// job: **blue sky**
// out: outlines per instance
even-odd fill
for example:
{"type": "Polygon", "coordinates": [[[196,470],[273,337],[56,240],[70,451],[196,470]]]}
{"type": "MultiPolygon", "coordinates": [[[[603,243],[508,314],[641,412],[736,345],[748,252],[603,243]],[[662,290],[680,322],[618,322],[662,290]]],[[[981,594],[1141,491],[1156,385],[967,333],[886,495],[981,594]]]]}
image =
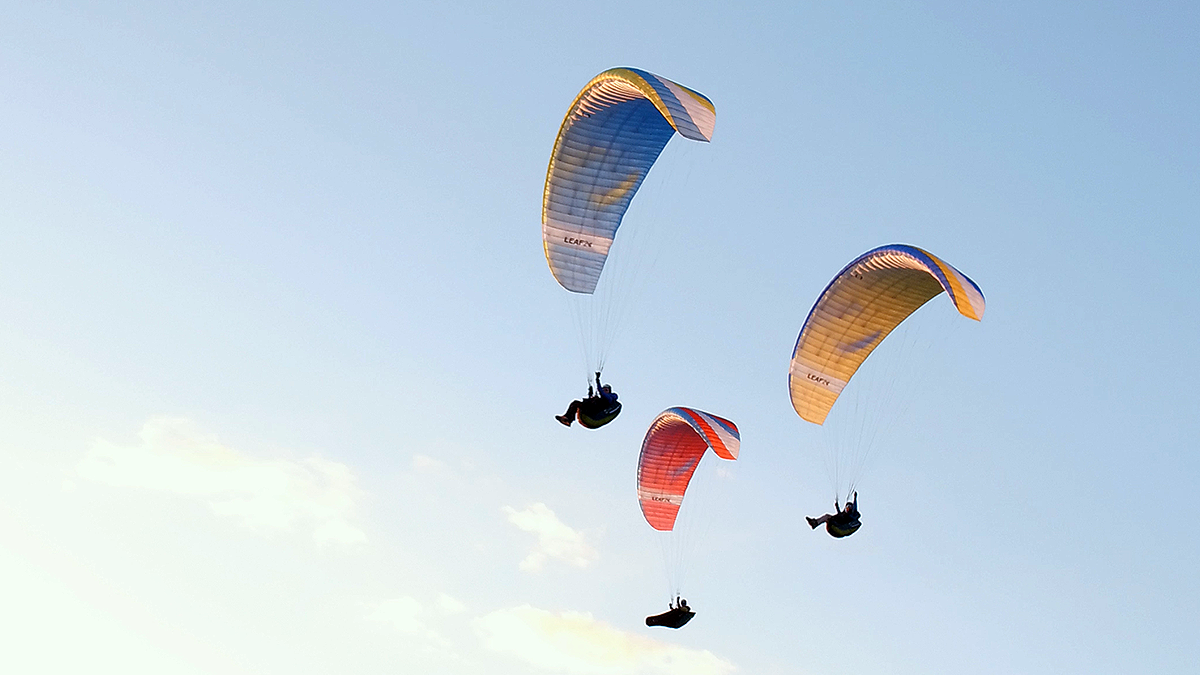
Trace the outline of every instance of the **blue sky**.
{"type": "MultiPolygon", "coordinates": [[[[858,4],[655,4],[359,5],[207,3],[203,6],[43,3],[11,9],[0,29],[0,205],[0,562],[5,668],[28,673],[102,667],[122,672],[861,673],[1180,673],[1200,657],[1197,419],[1197,215],[1200,205],[1199,10],[1191,3],[858,4]],[[540,198],[553,137],[572,98],[595,73],[621,64],[646,69],[705,93],[718,109],[711,145],[672,140],[633,204],[625,224],[671,232],[605,370],[627,406],[618,421],[596,433],[562,429],[551,417],[583,392],[569,307],[547,269],[539,237],[540,198]],[[894,241],[925,247],[973,277],[989,300],[983,322],[959,325],[929,358],[913,402],[861,487],[865,527],[846,541],[809,531],[802,518],[830,507],[817,430],[798,419],[787,400],[787,362],[804,316],[827,280],[858,253],[894,241]],[[640,439],[658,411],[690,405],[736,421],[743,450],[685,589],[699,616],[680,632],[646,630],[641,618],[665,605],[659,551],[637,508],[633,482],[640,439]]],[[[942,297],[921,313],[954,313],[942,297]]]]}

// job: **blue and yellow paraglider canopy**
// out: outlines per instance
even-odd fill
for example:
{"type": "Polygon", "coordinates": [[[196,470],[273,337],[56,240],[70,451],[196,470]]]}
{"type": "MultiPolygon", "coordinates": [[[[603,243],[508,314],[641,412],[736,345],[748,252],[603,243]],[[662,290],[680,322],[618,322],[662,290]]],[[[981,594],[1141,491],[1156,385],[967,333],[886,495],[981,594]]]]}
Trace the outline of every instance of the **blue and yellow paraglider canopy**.
{"type": "Polygon", "coordinates": [[[949,295],[959,313],[970,319],[981,320],[986,305],[982,291],[971,279],[932,254],[914,246],[893,244],[871,250],[852,261],[837,274],[825,289],[809,313],[796,343],[789,371],[789,387],[793,406],[802,419],[821,425],[842,391],[867,357],[897,326],[925,303],[943,292],[949,295]]]}
{"type": "Polygon", "coordinates": [[[707,97],[672,81],[636,68],[615,68],[600,73],[583,88],[567,112],[554,145],[545,183],[542,216],[542,229],[545,254],[554,278],[570,292],[589,294],[594,292],[620,223],[632,199],[668,141],[677,132],[688,139],[707,142],[711,139],[715,123],[715,107],[707,97]]]}

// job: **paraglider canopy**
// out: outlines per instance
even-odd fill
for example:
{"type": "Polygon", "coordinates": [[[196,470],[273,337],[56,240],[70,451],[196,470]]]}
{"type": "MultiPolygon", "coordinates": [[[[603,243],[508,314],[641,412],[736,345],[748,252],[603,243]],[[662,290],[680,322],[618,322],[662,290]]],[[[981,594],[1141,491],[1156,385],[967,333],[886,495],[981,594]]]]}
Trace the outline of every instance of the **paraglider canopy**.
{"type": "Polygon", "coordinates": [[[836,400],[863,362],[888,334],[925,303],[944,291],[949,294],[956,308],[963,316],[978,321],[983,317],[985,302],[982,292],[972,280],[947,263],[920,248],[898,244],[876,248],[855,259],[833,278],[811,310],[797,340],[789,371],[789,385],[792,403],[797,413],[807,421],[822,425],[836,400]]]}
{"type": "Polygon", "coordinates": [[[633,68],[613,68],[597,75],[581,91],[569,109],[555,141],[545,183],[542,216],[543,243],[547,261],[556,280],[570,292],[593,294],[617,231],[631,201],[668,141],[677,131],[687,139],[710,142],[715,124],[715,107],[706,96],[649,72],[633,68]]]}
{"type": "Polygon", "coordinates": [[[710,449],[722,459],[736,460],[740,446],[740,435],[736,426],[728,420],[692,408],[674,407],[662,412],[652,424],[643,442],[638,469],[638,494],[642,511],[648,523],[656,530],[668,531],[673,529],[684,495],[702,456],[710,449]]]}
{"type": "Polygon", "coordinates": [[[669,141],[677,134],[700,143],[711,141],[715,123],[715,109],[708,97],[674,82],[637,68],[614,68],[600,73],[585,85],[566,111],[552,150],[545,181],[541,222],[544,252],[552,276],[567,292],[564,296],[578,328],[584,365],[589,369],[602,370],[621,330],[624,317],[647,278],[645,265],[655,257],[648,235],[662,233],[661,222],[623,234],[620,252],[610,259],[611,250],[630,204],[669,141]]]}

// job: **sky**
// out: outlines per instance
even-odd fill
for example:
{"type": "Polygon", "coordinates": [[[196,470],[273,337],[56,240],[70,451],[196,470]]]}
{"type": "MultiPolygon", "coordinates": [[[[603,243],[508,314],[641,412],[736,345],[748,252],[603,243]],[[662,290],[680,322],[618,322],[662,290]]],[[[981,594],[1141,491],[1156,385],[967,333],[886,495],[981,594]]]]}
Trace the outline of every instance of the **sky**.
{"type": "Polygon", "coordinates": [[[570,675],[1187,672],[1200,658],[1200,460],[1197,233],[1200,198],[1200,11],[1194,3],[609,3],[42,3],[8,7],[0,34],[0,671],[19,673],[559,673],[570,675]],[[630,208],[624,227],[665,233],[604,370],[626,406],[613,424],[592,433],[553,421],[585,382],[569,302],[548,271],[540,240],[540,203],[551,146],[568,104],[593,75],[617,65],[646,69],[706,94],[718,111],[712,144],[672,140],[630,208]],[[943,296],[913,317],[948,332],[920,361],[921,379],[859,488],[864,527],[837,541],[802,521],[832,507],[818,429],[796,417],[787,396],[787,364],[804,316],[833,274],[861,252],[891,242],[925,247],[976,280],[989,301],[982,323],[959,320],[943,296]],[[734,420],[743,437],[736,472],[704,486],[715,503],[683,589],[698,616],[681,631],[646,628],[643,617],[667,608],[662,551],[636,505],[635,472],[642,436],[659,411],[684,404],[734,420]]]}

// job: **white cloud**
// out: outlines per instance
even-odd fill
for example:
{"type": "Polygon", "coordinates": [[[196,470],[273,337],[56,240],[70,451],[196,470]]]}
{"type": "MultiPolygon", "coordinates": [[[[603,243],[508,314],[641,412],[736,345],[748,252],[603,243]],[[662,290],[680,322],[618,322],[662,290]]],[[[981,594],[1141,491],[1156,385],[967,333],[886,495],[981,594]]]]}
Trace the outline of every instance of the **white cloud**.
{"type": "Polygon", "coordinates": [[[520,512],[506,505],[504,509],[509,521],[520,529],[538,535],[538,543],[534,550],[520,563],[520,569],[526,571],[537,571],[541,569],[548,558],[556,558],[578,567],[584,567],[597,558],[597,553],[586,541],[583,535],[564,524],[544,503],[535,503],[520,512]]]}
{"type": "Polygon", "coordinates": [[[508,654],[540,669],[576,675],[724,675],[735,670],[734,665],[706,650],[694,650],[626,632],[594,619],[590,613],[570,612],[555,613],[524,605],[496,611],[474,620],[475,631],[487,649],[508,654]]]}
{"type": "Polygon", "coordinates": [[[215,514],[240,520],[246,526],[258,529],[290,529],[301,523],[311,528],[314,540],[321,544],[358,544],[366,541],[366,535],[353,521],[361,493],[348,466],[316,457],[297,461],[282,459],[257,459],[220,444],[213,435],[200,432],[191,422],[183,419],[159,418],[148,421],[139,434],[140,444],[124,447],[98,439],[76,468],[81,477],[115,486],[144,488],[205,500],[215,514]]]}
{"type": "Polygon", "coordinates": [[[449,467],[445,462],[423,454],[413,454],[413,468],[420,472],[441,472],[446,471],[449,467]]]}
{"type": "Polygon", "coordinates": [[[0,545],[0,601],[4,609],[0,617],[0,671],[11,673],[89,673],[118,672],[124,675],[202,675],[248,673],[228,662],[217,668],[205,668],[199,660],[163,637],[179,629],[167,629],[143,609],[140,613],[129,608],[140,605],[65,551],[36,553],[32,550],[20,551],[22,542],[10,540],[11,533],[0,515],[0,528],[5,545],[0,545]],[[150,630],[145,621],[152,621],[155,628],[150,630]]]}
{"type": "Polygon", "coordinates": [[[440,644],[445,642],[438,633],[428,627],[423,618],[426,611],[419,601],[409,596],[404,596],[383,601],[367,616],[368,620],[386,623],[400,633],[440,644]]]}
{"type": "Polygon", "coordinates": [[[381,602],[366,616],[367,620],[383,623],[400,635],[401,648],[407,656],[428,659],[432,659],[431,663],[442,664],[463,662],[462,656],[456,653],[453,642],[429,625],[431,620],[436,621],[441,617],[450,613],[443,604],[443,599],[449,599],[447,595],[441,594],[437,600],[438,613],[431,612],[417,600],[409,596],[403,596],[381,602]]]}
{"type": "Polygon", "coordinates": [[[439,611],[445,615],[449,615],[458,614],[466,610],[466,606],[462,602],[444,593],[440,593],[436,601],[439,611]]]}
{"type": "Polygon", "coordinates": [[[370,620],[388,623],[399,632],[409,634],[416,634],[426,630],[426,626],[419,618],[424,611],[422,605],[416,599],[407,596],[386,600],[380,603],[374,611],[366,617],[370,620]]]}

